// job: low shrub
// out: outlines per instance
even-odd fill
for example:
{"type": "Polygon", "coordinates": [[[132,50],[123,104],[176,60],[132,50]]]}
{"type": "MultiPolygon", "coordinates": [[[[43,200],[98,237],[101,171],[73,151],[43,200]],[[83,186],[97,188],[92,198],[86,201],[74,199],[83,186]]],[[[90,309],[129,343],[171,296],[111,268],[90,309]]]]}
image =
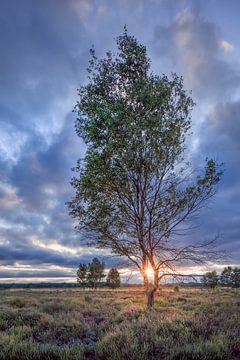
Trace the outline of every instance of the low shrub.
{"type": "Polygon", "coordinates": [[[174,292],[179,292],[180,291],[180,287],[179,284],[174,285],[174,289],[173,287],[174,292]]]}
{"type": "Polygon", "coordinates": [[[52,344],[41,344],[35,343],[31,341],[25,341],[23,342],[17,342],[13,344],[9,345],[10,344],[5,344],[5,346],[0,348],[0,360],[80,360],[84,359],[84,348],[81,346],[70,346],[72,347],[64,346],[60,347],[52,344]]]}

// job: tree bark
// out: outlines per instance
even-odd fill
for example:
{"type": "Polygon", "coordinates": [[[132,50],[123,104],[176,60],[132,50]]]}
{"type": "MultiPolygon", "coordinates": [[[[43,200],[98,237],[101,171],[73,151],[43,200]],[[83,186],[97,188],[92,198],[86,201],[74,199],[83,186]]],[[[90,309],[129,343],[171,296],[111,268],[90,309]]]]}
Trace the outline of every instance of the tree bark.
{"type": "Polygon", "coordinates": [[[154,297],[155,291],[153,287],[151,286],[147,289],[146,293],[147,297],[147,308],[150,309],[153,307],[154,303],[154,297]]]}
{"type": "Polygon", "coordinates": [[[154,303],[154,297],[155,293],[157,290],[159,286],[159,283],[158,270],[154,270],[154,285],[153,285],[150,283],[149,282],[148,276],[145,274],[144,279],[145,290],[147,298],[147,308],[150,309],[153,307],[154,303]]]}

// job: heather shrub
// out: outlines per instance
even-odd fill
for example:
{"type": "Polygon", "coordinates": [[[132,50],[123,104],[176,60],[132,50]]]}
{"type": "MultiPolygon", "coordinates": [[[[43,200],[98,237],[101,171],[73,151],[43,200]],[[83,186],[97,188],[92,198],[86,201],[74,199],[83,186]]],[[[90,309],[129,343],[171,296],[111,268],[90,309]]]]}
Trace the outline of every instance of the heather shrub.
{"type": "Polygon", "coordinates": [[[179,284],[174,285],[174,289],[173,287],[174,292],[179,292],[180,291],[180,287],[179,284]]]}

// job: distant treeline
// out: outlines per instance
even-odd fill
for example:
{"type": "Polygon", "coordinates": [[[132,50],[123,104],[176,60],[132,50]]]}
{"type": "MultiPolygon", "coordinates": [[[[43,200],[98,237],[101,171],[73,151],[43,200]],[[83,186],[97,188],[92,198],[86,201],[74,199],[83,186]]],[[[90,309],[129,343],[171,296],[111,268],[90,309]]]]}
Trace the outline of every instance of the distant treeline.
{"type": "Polygon", "coordinates": [[[222,275],[217,275],[216,271],[208,272],[204,275],[202,279],[202,283],[206,286],[214,288],[218,285],[224,286],[235,287],[237,288],[240,287],[240,268],[228,266],[229,267],[225,267],[221,274],[222,275]]]}
{"type": "MultiPolygon", "coordinates": [[[[79,284],[74,282],[75,283],[68,283],[64,282],[58,283],[47,282],[44,282],[40,283],[0,283],[0,289],[23,288],[79,288],[79,284]]],[[[182,287],[200,287],[203,285],[200,283],[193,282],[185,283],[180,283],[182,282],[178,283],[182,287]]],[[[143,284],[142,284],[123,283],[125,284],[121,284],[121,286],[125,287],[136,288],[142,288],[143,284]]],[[[104,288],[109,287],[107,283],[108,282],[102,282],[97,286],[100,288],[104,288]]],[[[165,284],[161,284],[161,287],[170,287],[174,286],[174,283],[169,283],[165,284]]]]}
{"type": "Polygon", "coordinates": [[[111,268],[106,276],[105,271],[105,266],[104,262],[101,262],[98,258],[94,258],[89,264],[80,263],[77,272],[77,281],[82,288],[95,288],[100,287],[107,286],[113,289],[120,287],[121,283],[120,278],[120,274],[116,268],[111,268]]]}

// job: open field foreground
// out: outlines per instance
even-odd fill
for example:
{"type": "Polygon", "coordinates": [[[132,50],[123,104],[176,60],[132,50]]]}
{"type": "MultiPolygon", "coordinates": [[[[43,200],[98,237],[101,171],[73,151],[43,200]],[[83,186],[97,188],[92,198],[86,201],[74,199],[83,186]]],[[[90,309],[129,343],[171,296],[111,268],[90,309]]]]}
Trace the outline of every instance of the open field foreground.
{"type": "Polygon", "coordinates": [[[124,289],[113,291],[108,290],[86,291],[77,289],[51,290],[46,289],[0,290],[0,360],[25,360],[29,359],[46,360],[109,359],[113,360],[180,359],[240,359],[240,292],[236,289],[223,289],[211,290],[196,288],[181,288],[179,292],[175,292],[170,288],[165,288],[158,292],[153,311],[147,312],[145,306],[145,298],[141,289],[124,289]]]}

